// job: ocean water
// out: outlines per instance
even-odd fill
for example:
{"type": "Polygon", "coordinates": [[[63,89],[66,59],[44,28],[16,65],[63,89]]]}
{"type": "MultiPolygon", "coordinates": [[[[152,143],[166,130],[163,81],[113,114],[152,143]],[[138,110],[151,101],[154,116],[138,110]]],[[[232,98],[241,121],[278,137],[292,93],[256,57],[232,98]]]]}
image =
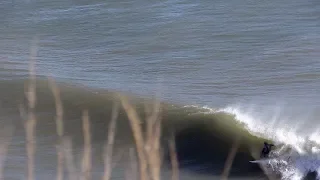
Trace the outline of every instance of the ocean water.
{"type": "MultiPolygon", "coordinates": [[[[239,132],[243,137],[243,146],[237,155],[231,171],[231,179],[263,178],[265,173],[258,164],[249,163],[260,149],[264,140],[269,140],[293,149],[295,161],[274,170],[287,179],[300,179],[310,171],[319,171],[317,152],[320,142],[320,126],[319,122],[320,98],[320,7],[320,2],[315,0],[267,1],[259,2],[250,0],[238,1],[195,1],[185,0],[143,1],[59,0],[55,1],[33,0],[2,0],[0,4],[0,112],[1,124],[14,124],[15,129],[7,157],[5,175],[10,179],[24,179],[26,156],[24,148],[24,132],[19,113],[19,104],[24,102],[24,83],[28,78],[31,47],[37,47],[35,70],[38,78],[37,85],[37,158],[36,163],[37,179],[49,179],[55,177],[55,145],[56,137],[54,120],[56,111],[53,98],[46,82],[46,76],[51,76],[59,83],[64,104],[66,131],[73,139],[76,150],[75,154],[81,154],[82,135],[81,113],[82,109],[88,109],[92,121],[95,150],[93,177],[98,178],[102,173],[101,149],[105,140],[108,122],[116,92],[128,93],[133,97],[144,97],[149,98],[157,95],[163,104],[164,134],[164,143],[171,129],[175,129],[176,135],[178,158],[181,165],[181,179],[210,179],[219,178],[234,138],[239,132]]],[[[133,146],[131,130],[122,110],[118,126],[117,146],[119,153],[133,146]]],[[[126,161],[125,156],[116,168],[113,179],[122,178],[126,161]]],[[[164,163],[164,176],[170,173],[170,163],[164,163]]],[[[145,100],[138,100],[135,105],[140,106],[145,100]]],[[[268,162],[272,165],[279,163],[268,162]]]]}

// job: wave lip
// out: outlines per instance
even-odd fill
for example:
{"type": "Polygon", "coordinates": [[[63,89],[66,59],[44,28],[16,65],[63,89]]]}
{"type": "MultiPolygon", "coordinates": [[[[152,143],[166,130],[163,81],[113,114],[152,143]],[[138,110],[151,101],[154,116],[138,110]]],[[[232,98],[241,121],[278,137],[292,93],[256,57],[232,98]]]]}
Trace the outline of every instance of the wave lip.
{"type": "Polygon", "coordinates": [[[296,128],[291,127],[287,125],[283,126],[277,124],[273,122],[269,123],[265,123],[258,117],[254,117],[249,113],[241,111],[239,107],[228,106],[230,107],[223,108],[218,111],[223,112],[233,115],[235,120],[243,124],[250,134],[263,138],[269,139],[281,148],[272,151],[276,154],[281,155],[279,158],[267,161],[267,164],[260,164],[264,167],[269,167],[268,173],[281,174],[282,179],[295,180],[300,180],[306,177],[308,173],[313,172],[317,174],[315,179],[320,179],[320,140],[319,131],[312,132],[310,136],[297,133],[296,128]]]}

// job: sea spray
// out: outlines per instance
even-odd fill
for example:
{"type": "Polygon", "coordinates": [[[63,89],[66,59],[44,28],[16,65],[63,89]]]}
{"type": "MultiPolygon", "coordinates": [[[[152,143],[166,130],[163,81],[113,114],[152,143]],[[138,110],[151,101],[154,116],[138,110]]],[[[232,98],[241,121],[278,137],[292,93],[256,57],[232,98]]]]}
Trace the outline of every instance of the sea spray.
{"type": "Polygon", "coordinates": [[[267,165],[265,164],[264,166],[268,167],[269,173],[272,172],[279,174],[281,174],[282,179],[289,180],[300,180],[304,178],[309,172],[317,172],[317,179],[320,179],[320,157],[318,154],[320,145],[319,142],[320,137],[319,134],[319,130],[312,132],[310,137],[306,135],[297,133],[297,128],[293,126],[289,126],[286,124],[282,124],[278,125],[274,123],[274,119],[280,118],[278,115],[274,116],[272,122],[270,123],[263,121],[261,117],[253,117],[250,113],[242,111],[239,107],[230,106],[219,110],[220,112],[224,112],[229,113],[235,116],[235,120],[245,124],[245,128],[253,135],[269,139],[276,144],[282,144],[282,148],[276,150],[272,153],[277,154],[278,158],[267,161],[267,165]],[[283,149],[290,149],[291,151],[283,156],[283,149]]]}

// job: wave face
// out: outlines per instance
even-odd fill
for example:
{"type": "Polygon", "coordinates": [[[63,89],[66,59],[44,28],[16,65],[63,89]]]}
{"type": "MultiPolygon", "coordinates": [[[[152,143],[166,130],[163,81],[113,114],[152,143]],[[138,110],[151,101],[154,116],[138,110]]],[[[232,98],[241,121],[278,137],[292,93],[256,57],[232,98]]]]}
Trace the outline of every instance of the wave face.
{"type": "MultiPolygon", "coordinates": [[[[163,110],[161,116],[163,121],[161,142],[165,152],[164,161],[164,168],[166,172],[170,172],[170,166],[167,143],[173,131],[174,132],[179,165],[181,170],[181,176],[187,179],[204,176],[209,178],[220,177],[231,148],[237,138],[241,139],[230,172],[230,178],[253,178],[262,177],[269,173],[278,174],[285,179],[301,179],[310,172],[319,172],[318,168],[320,164],[316,155],[319,146],[317,131],[306,136],[302,133],[298,133],[297,129],[285,123],[276,123],[282,116],[275,116],[276,113],[268,113],[272,118],[257,114],[255,110],[246,111],[239,105],[233,105],[223,108],[200,107],[189,105],[170,104],[162,102],[161,106],[163,110]],[[263,141],[272,141],[277,147],[272,153],[293,157],[288,159],[283,158],[265,163],[255,164],[248,161],[256,159],[262,147],[263,141]],[[264,119],[273,119],[268,122],[264,119]]],[[[102,174],[103,168],[102,154],[107,135],[107,129],[113,106],[117,99],[116,92],[107,91],[99,89],[91,89],[77,85],[65,84],[59,84],[64,112],[64,122],[66,135],[72,138],[76,162],[80,162],[80,156],[82,152],[83,138],[81,117],[83,109],[88,109],[91,123],[93,150],[93,175],[96,179],[102,174]]],[[[12,124],[15,128],[11,144],[9,148],[5,174],[9,178],[23,178],[26,160],[24,129],[22,125],[18,106],[25,103],[24,92],[24,81],[1,81],[1,89],[0,109],[2,128],[12,124]]],[[[36,116],[37,120],[37,144],[36,173],[37,177],[48,179],[55,177],[56,159],[56,153],[55,144],[58,140],[55,125],[55,102],[46,80],[37,80],[37,96],[36,116]]],[[[120,109],[117,125],[115,148],[115,158],[118,164],[115,170],[114,177],[124,177],[126,173],[125,169],[128,163],[128,150],[134,146],[131,129],[123,109],[120,109]]],[[[144,114],[144,104],[152,102],[147,99],[131,96],[132,102],[143,120],[144,114]]]]}

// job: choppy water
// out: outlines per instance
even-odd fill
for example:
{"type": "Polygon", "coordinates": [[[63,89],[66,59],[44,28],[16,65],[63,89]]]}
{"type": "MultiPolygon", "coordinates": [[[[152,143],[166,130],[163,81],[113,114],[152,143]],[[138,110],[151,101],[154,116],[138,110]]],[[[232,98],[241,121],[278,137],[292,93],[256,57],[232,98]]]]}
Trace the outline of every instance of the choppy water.
{"type": "MultiPolygon", "coordinates": [[[[131,93],[149,97],[160,91],[162,102],[180,104],[180,108],[164,113],[177,112],[178,116],[168,115],[170,120],[180,119],[184,122],[189,119],[197,119],[201,122],[221,123],[221,118],[216,118],[216,111],[223,112],[225,116],[235,115],[235,119],[227,124],[232,124],[239,121],[245,123],[245,127],[252,135],[291,145],[301,154],[307,135],[311,140],[319,141],[319,123],[320,96],[318,90],[320,86],[320,4],[317,0],[304,1],[300,0],[270,1],[257,2],[248,0],[242,1],[204,1],[174,0],[149,2],[145,1],[76,1],[72,0],[62,1],[21,0],[11,1],[5,0],[0,2],[0,78],[2,122],[15,120],[20,123],[16,109],[18,102],[23,94],[23,83],[17,80],[27,78],[30,50],[33,38],[38,37],[38,54],[36,62],[36,72],[38,76],[50,75],[74,88],[66,93],[66,105],[75,116],[70,116],[70,122],[81,114],[81,108],[86,107],[98,109],[92,113],[97,119],[97,124],[110,116],[106,115],[99,118],[105,107],[102,98],[92,99],[92,92],[99,92],[109,95],[108,90],[131,93]],[[203,117],[196,117],[184,112],[183,107],[192,109],[192,112],[211,114],[209,120],[203,117]],[[73,84],[80,84],[88,88],[81,88],[73,84]]],[[[220,160],[215,157],[208,161],[203,162],[201,158],[192,154],[205,154],[208,158],[211,153],[205,153],[203,148],[186,151],[184,144],[195,144],[199,138],[204,140],[199,145],[207,147],[209,137],[222,133],[212,129],[208,135],[203,127],[190,123],[177,138],[181,144],[180,155],[186,159],[196,159],[194,166],[209,167],[209,175],[195,168],[183,167],[198,172],[195,177],[216,177],[221,171],[229,146],[224,146],[225,142],[217,143],[224,152],[220,160]],[[192,137],[196,140],[187,143],[184,139],[192,137]],[[187,136],[183,132],[194,132],[193,136],[187,136]]],[[[54,135],[54,122],[38,126],[40,133],[52,130],[52,134],[48,134],[49,139],[54,135]]],[[[54,105],[39,110],[40,115],[53,117],[55,112],[54,105]]],[[[11,156],[14,162],[19,162],[22,151],[15,147],[16,154],[11,156]]],[[[247,164],[249,157],[238,161],[241,167],[252,167],[247,164]]],[[[42,97],[39,104],[53,104],[52,99],[42,97]]],[[[21,139],[22,134],[18,133],[14,143],[22,147],[21,139]]],[[[77,135],[80,126],[68,129],[77,135]]],[[[46,136],[39,134],[44,141],[43,146],[52,147],[46,143],[46,136]]],[[[97,134],[96,139],[101,144],[101,137],[97,134]]],[[[41,87],[40,92],[46,92],[46,87],[41,87]]],[[[253,175],[256,170],[249,170],[253,175]]],[[[121,126],[122,131],[127,129],[121,126]]],[[[246,174],[245,170],[239,171],[246,174]]],[[[239,178],[244,176],[234,175],[239,178]]],[[[307,160],[311,164],[316,164],[307,160]]]]}

